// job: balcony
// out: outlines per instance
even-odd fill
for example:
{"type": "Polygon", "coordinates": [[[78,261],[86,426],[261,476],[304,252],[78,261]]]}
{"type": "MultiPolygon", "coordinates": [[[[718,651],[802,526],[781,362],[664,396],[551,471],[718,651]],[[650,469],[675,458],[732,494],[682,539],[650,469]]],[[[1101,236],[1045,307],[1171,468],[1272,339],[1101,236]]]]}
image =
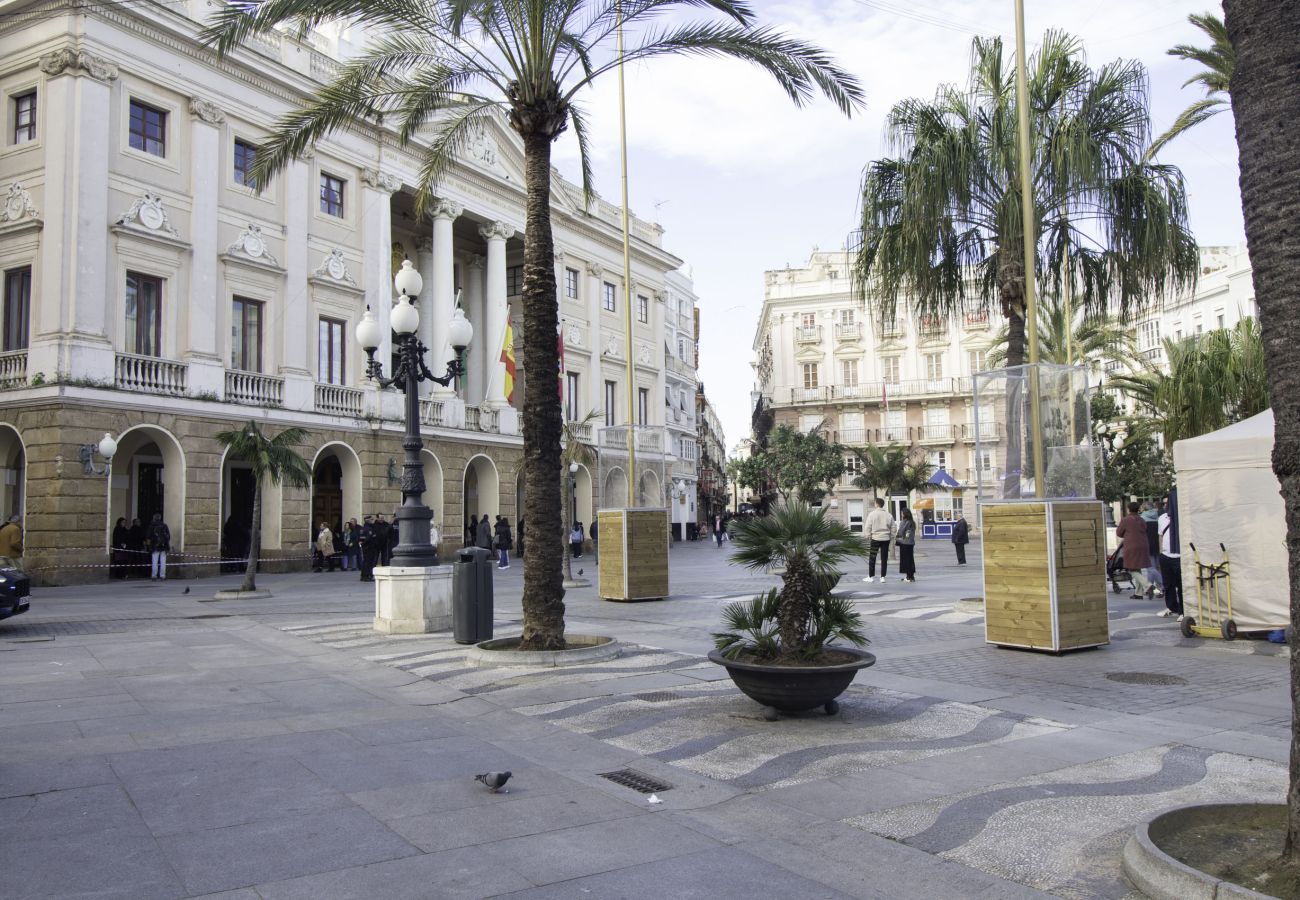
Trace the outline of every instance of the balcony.
{"type": "Polygon", "coordinates": [[[947,330],[947,322],[945,318],[934,316],[924,316],[920,318],[919,327],[919,334],[923,337],[934,337],[946,335],[947,330]]]}
{"type": "Polygon", "coordinates": [[[862,335],[862,325],[856,323],[840,323],[835,326],[835,331],[837,340],[842,341],[857,341],[861,339],[862,335]]]}
{"type": "Polygon", "coordinates": [[[822,339],[822,330],[820,325],[813,325],[811,326],[797,326],[795,330],[795,342],[798,344],[809,344],[820,343],[822,339]]]}
{"type": "Polygon", "coordinates": [[[843,444],[850,445],[863,445],[867,443],[869,430],[864,428],[849,428],[838,431],[838,441],[843,444]]]}
{"type": "Polygon", "coordinates": [[[833,386],[832,390],[835,400],[874,400],[880,397],[879,390],[872,394],[872,385],[859,383],[854,385],[833,386]]]}
{"type": "Polygon", "coordinates": [[[358,389],[318,382],[315,386],[314,408],[318,412],[342,416],[361,417],[363,406],[363,391],[358,389]]]}
{"type": "Polygon", "coordinates": [[[123,353],[117,353],[115,361],[115,386],[122,390],[181,396],[186,393],[188,368],[185,363],[161,358],[123,353]]]}
{"type": "Polygon", "coordinates": [[[251,372],[232,370],[226,370],[225,375],[225,397],[227,401],[263,407],[279,407],[283,405],[283,379],[251,372]]]}
{"type": "Polygon", "coordinates": [[[921,444],[951,444],[955,442],[957,431],[956,426],[949,424],[942,425],[927,425],[919,426],[915,429],[917,442],[921,444]]]}
{"type": "Polygon", "coordinates": [[[569,422],[568,429],[579,442],[591,445],[594,441],[594,428],[592,422],[569,422]]]}
{"type": "Polygon", "coordinates": [[[420,420],[421,424],[440,428],[444,423],[444,411],[443,400],[425,399],[419,400],[420,420]]]}
{"type": "Polygon", "coordinates": [[[874,430],[876,444],[911,444],[913,428],[906,426],[888,426],[874,430]]]}
{"type": "Polygon", "coordinates": [[[973,423],[961,425],[963,440],[968,443],[973,443],[977,440],[984,442],[995,441],[1000,438],[1001,428],[998,422],[982,422],[977,425],[973,423]]]}
{"type": "Polygon", "coordinates": [[[987,310],[964,313],[962,320],[965,330],[976,330],[987,329],[989,326],[989,314],[987,310]]]}
{"type": "Polygon", "coordinates": [[[791,388],[790,403],[810,403],[825,402],[829,396],[829,391],[827,387],[821,386],[822,387],[795,388],[791,388]]]}
{"type": "Polygon", "coordinates": [[[880,339],[902,338],[904,334],[904,329],[901,323],[896,319],[891,321],[882,323],[879,332],[880,339]]]}
{"type": "Polygon", "coordinates": [[[465,411],[465,426],[467,430],[478,431],[488,433],[499,433],[497,410],[491,408],[466,406],[465,411]]]}
{"type": "Polygon", "coordinates": [[[23,387],[27,382],[27,351],[24,349],[15,351],[0,353],[0,388],[23,387]]]}

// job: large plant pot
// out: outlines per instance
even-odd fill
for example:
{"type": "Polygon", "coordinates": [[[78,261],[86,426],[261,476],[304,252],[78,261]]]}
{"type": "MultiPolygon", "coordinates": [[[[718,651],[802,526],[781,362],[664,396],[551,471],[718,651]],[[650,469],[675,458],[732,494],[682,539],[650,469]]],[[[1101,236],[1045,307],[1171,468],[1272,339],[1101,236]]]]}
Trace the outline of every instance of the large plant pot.
{"type": "Polygon", "coordinates": [[[826,666],[788,666],[727,659],[716,649],[707,654],[711,661],[724,667],[735,685],[745,694],[767,708],[765,712],[768,718],[775,718],[776,711],[796,712],[822,708],[830,715],[838,711],[837,697],[845,691],[859,671],[874,664],[876,658],[869,651],[837,646],[834,651],[853,657],[852,661],[826,666]]]}

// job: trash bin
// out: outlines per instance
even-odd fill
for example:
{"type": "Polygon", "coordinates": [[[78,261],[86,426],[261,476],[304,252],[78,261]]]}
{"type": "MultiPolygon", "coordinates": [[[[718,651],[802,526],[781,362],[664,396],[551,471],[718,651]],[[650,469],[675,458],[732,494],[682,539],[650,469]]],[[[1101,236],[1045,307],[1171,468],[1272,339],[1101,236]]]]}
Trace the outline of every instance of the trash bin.
{"type": "Polygon", "coordinates": [[[453,570],[452,588],[453,598],[453,636],[456,643],[471,644],[491,639],[493,632],[493,582],[491,554],[488,550],[476,547],[467,547],[458,551],[458,558],[453,570]]]}

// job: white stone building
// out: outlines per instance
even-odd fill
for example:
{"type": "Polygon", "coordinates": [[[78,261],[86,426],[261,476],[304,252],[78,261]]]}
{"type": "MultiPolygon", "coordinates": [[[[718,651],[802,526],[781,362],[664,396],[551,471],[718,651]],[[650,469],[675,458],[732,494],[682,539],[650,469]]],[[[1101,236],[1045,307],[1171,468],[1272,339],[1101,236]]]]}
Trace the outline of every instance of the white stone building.
{"type": "MultiPolygon", "coordinates": [[[[262,534],[266,556],[301,559],[313,525],[394,509],[401,497],[393,474],[402,457],[400,396],[368,384],[353,330],[369,303],[387,334],[394,267],[409,257],[425,277],[419,310],[430,367],[440,372],[451,354],[445,333],[457,296],[475,330],[465,377],[454,390],[431,386],[421,401],[429,502],[446,552],[457,547],[470,514],[518,515],[522,384],[507,398],[500,359],[507,320],[512,316],[522,383],[522,318],[518,312],[524,200],[521,145],[505,125],[485,127],[441,185],[429,218],[413,212],[423,144],[399,147],[394,133],[358,122],[290,164],[261,195],[244,185],[246,169],[274,123],[332,76],[362,36],[347,31],[258,37],[222,60],[197,41],[207,0],[60,5],[10,0],[0,20],[0,97],[5,111],[0,153],[0,269],[4,278],[0,424],[1,512],[26,511],[29,563],[43,580],[67,581],[95,571],[57,569],[60,561],[103,562],[114,522],[165,513],[178,561],[197,564],[219,556],[225,525],[251,522],[251,483],[240,466],[225,459],[214,433],[254,418],[271,431],[298,424],[312,434],[301,451],[315,471],[310,490],[267,490],[262,534]],[[80,452],[108,431],[120,444],[107,479],[84,474],[80,452]]],[[[562,374],[570,418],[596,408],[609,423],[667,424],[669,406],[655,401],[690,380],[663,352],[683,329],[680,298],[694,296],[675,274],[682,261],[665,249],[658,225],[632,221],[632,285],[624,285],[619,210],[602,200],[585,207],[580,189],[555,173],[553,216],[566,370],[562,374]],[[624,305],[633,308],[634,409],[627,409],[624,305]]],[[[579,517],[588,523],[601,493],[586,470],[579,474],[579,517]]],[[[376,355],[388,369],[388,345],[376,355]]]]}
{"type": "Polygon", "coordinates": [[[671,456],[670,522],[675,539],[682,539],[688,535],[688,525],[697,522],[698,510],[699,455],[697,441],[696,404],[697,375],[696,350],[697,297],[691,280],[683,271],[669,273],[666,282],[664,309],[664,370],[666,378],[664,401],[665,407],[664,420],[668,434],[668,451],[671,456]]]}

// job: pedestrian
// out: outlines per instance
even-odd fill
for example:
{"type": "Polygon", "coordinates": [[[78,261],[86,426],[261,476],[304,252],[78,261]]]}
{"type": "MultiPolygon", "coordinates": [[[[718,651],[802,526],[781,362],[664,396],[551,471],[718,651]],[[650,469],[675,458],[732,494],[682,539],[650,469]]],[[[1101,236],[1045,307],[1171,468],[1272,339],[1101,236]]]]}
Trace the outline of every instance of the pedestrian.
{"type": "Polygon", "coordinates": [[[866,517],[864,528],[870,541],[868,563],[869,575],[866,581],[873,582],[877,580],[875,574],[877,554],[881,555],[879,582],[883,583],[886,579],[890,544],[895,534],[895,523],[893,517],[884,509],[885,501],[878,497],[874,499],[875,507],[866,517]]]}
{"type": "Polygon", "coordinates": [[[597,559],[599,559],[598,548],[598,520],[593,520],[589,528],[589,537],[593,545],[593,552],[597,559]]]}
{"type": "Polygon", "coordinates": [[[715,515],[713,523],[713,533],[717,548],[721,547],[723,539],[724,527],[721,515],[715,515]]]}
{"type": "Polygon", "coordinates": [[[13,569],[23,570],[23,533],[20,515],[14,514],[0,529],[0,564],[13,569]]]}
{"type": "Polygon", "coordinates": [[[493,548],[493,529],[488,519],[488,515],[485,512],[479,520],[477,525],[476,546],[483,549],[491,551],[493,548]]]}
{"type": "Polygon", "coordinates": [[[476,546],[478,533],[478,516],[472,514],[465,529],[466,533],[464,542],[464,546],[471,547],[476,546]]]}
{"type": "Polygon", "coordinates": [[[900,521],[898,525],[896,540],[899,557],[899,568],[901,575],[901,581],[910,583],[916,580],[915,576],[916,572],[914,557],[916,527],[913,515],[909,508],[905,507],[900,511],[900,521]]]}
{"type": "Polygon", "coordinates": [[[953,526],[951,539],[955,548],[958,565],[966,565],[966,546],[969,542],[969,526],[959,510],[956,514],[956,520],[953,526]]]}
{"type": "Polygon", "coordinates": [[[330,572],[334,572],[334,563],[333,559],[334,549],[333,533],[326,522],[321,521],[315,542],[316,552],[314,571],[319,572],[327,565],[330,572]]]}
{"type": "Polygon", "coordinates": [[[343,552],[342,561],[342,570],[347,571],[360,568],[357,541],[358,529],[355,519],[349,519],[344,524],[342,531],[343,552]]]}
{"type": "Polygon", "coordinates": [[[167,555],[170,549],[170,529],[164,521],[161,513],[154,513],[152,522],[147,530],[146,539],[151,556],[151,580],[165,580],[167,555]]]}
{"type": "Polygon", "coordinates": [[[360,582],[374,582],[373,572],[378,556],[377,538],[375,532],[372,516],[365,515],[357,537],[361,553],[360,582]]]}
{"type": "Polygon", "coordinates": [[[385,564],[391,564],[392,559],[396,549],[400,541],[400,521],[398,517],[399,510],[395,510],[393,520],[390,525],[387,549],[387,560],[385,564]]]}
{"type": "Polygon", "coordinates": [[[431,516],[430,521],[430,536],[429,541],[433,549],[434,558],[436,563],[438,555],[438,549],[440,542],[440,532],[435,522],[435,513],[431,506],[430,511],[431,516]]]}
{"type": "Polygon", "coordinates": [[[1158,520],[1158,532],[1160,541],[1159,558],[1163,579],[1166,610],[1160,613],[1161,616],[1177,616],[1180,623],[1185,617],[1182,592],[1180,547],[1177,514],[1177,491],[1172,489],[1166,499],[1164,510],[1158,520]]]}
{"type": "Polygon", "coordinates": [[[134,518],[128,532],[128,540],[127,544],[130,561],[129,569],[132,574],[143,577],[148,573],[149,567],[147,553],[145,549],[145,532],[138,518],[134,518]]]}
{"type": "Polygon", "coordinates": [[[499,558],[498,569],[510,569],[509,554],[513,546],[513,539],[510,527],[506,517],[498,515],[495,525],[496,542],[499,558]]]}
{"type": "Polygon", "coordinates": [[[581,522],[575,522],[574,526],[569,536],[572,557],[576,559],[581,558],[584,535],[583,526],[581,522]]]}
{"type": "Polygon", "coordinates": [[[373,527],[378,561],[380,565],[386,566],[390,564],[391,554],[391,527],[385,518],[383,513],[376,515],[373,527]]]}
{"type": "Polygon", "coordinates": [[[1132,576],[1134,591],[1130,599],[1143,599],[1149,583],[1145,574],[1151,563],[1147,539],[1146,524],[1140,514],[1140,505],[1136,502],[1131,502],[1128,506],[1128,515],[1123,518],[1116,529],[1116,537],[1123,541],[1122,550],[1124,567],[1132,576]]]}
{"type": "Polygon", "coordinates": [[[1150,502],[1144,502],[1142,506],[1141,515],[1146,527],[1149,556],[1151,560],[1151,565],[1147,567],[1144,573],[1150,583],[1146,592],[1147,599],[1163,596],[1163,584],[1161,574],[1158,566],[1159,554],[1159,545],[1158,524],[1159,512],[1154,504],[1150,502]]]}
{"type": "Polygon", "coordinates": [[[112,534],[110,561],[110,577],[118,580],[126,578],[128,555],[127,545],[129,533],[124,517],[119,517],[116,521],[112,534]]]}

